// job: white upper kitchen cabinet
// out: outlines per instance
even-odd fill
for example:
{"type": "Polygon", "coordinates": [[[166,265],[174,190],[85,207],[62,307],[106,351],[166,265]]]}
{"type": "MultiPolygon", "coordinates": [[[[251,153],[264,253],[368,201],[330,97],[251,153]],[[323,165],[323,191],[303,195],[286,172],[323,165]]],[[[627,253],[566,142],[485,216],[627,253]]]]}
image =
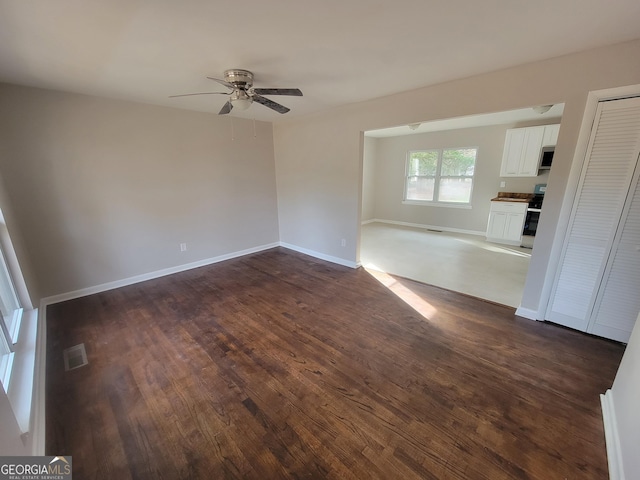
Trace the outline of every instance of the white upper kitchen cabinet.
{"type": "Polygon", "coordinates": [[[559,133],[560,124],[556,124],[552,125],[546,125],[544,131],[542,147],[547,147],[556,145],[559,133]]]}
{"type": "Polygon", "coordinates": [[[511,129],[507,130],[506,135],[500,177],[534,177],[538,176],[540,157],[542,147],[550,146],[554,146],[557,140],[559,129],[559,124],[553,125],[539,126],[511,129]]]}

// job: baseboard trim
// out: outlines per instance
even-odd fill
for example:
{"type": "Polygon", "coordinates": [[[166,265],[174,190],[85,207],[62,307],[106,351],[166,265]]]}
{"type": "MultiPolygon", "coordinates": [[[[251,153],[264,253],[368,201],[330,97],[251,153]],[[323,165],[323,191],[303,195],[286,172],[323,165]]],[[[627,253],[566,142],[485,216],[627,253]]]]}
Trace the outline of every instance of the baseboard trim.
{"type": "Polygon", "coordinates": [[[600,395],[603,417],[606,445],[607,455],[609,470],[609,476],[610,480],[625,480],[622,457],[622,453],[620,447],[615,410],[612,391],[609,389],[602,395],[600,395]]]}
{"type": "Polygon", "coordinates": [[[417,228],[429,230],[436,230],[454,233],[468,234],[470,235],[485,236],[487,231],[477,231],[462,229],[441,226],[421,224],[406,222],[396,221],[392,220],[380,219],[376,218],[362,223],[363,225],[377,222],[380,223],[417,228]]]}
{"type": "Polygon", "coordinates": [[[280,242],[276,242],[267,244],[206,259],[139,275],[120,280],[114,281],[61,294],[46,297],[41,299],[41,307],[98,293],[169,275],[212,264],[254,253],[266,250],[279,246],[280,242]]]}
{"type": "Polygon", "coordinates": [[[520,239],[520,241],[515,241],[498,238],[487,237],[486,240],[489,242],[499,244],[507,245],[517,247],[521,246],[522,243],[520,239]]]}
{"type": "Polygon", "coordinates": [[[53,304],[86,296],[146,281],[204,266],[214,264],[219,262],[270,249],[279,246],[323,260],[352,268],[358,268],[360,263],[328,255],[291,244],[283,242],[276,242],[269,244],[263,245],[210,258],[198,261],[127,278],[65,293],[42,298],[40,303],[41,309],[41,313],[45,311],[47,306],[53,304]]]}
{"type": "Polygon", "coordinates": [[[279,246],[323,260],[333,263],[341,265],[352,268],[357,268],[361,265],[359,263],[336,257],[328,255],[315,251],[284,242],[280,242],[279,246]]]}
{"type": "Polygon", "coordinates": [[[537,321],[538,312],[536,310],[524,308],[520,306],[516,310],[516,315],[527,319],[537,321]]]}

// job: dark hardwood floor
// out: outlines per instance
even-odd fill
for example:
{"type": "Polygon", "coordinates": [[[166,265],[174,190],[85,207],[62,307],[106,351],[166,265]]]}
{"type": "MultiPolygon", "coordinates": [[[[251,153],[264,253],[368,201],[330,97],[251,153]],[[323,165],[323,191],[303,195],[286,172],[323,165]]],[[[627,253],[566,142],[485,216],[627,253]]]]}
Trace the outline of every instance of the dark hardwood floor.
{"type": "Polygon", "coordinates": [[[280,248],[51,306],[47,310],[47,455],[72,455],[75,479],[206,479],[229,478],[268,479],[284,478],[383,479],[608,479],[599,395],[612,385],[624,346],[552,325],[514,317],[515,310],[403,279],[387,277],[394,291],[408,294],[423,316],[364,270],[337,266],[280,248]],[[89,365],[65,373],[61,351],[80,342],[86,346],[89,365]]]}

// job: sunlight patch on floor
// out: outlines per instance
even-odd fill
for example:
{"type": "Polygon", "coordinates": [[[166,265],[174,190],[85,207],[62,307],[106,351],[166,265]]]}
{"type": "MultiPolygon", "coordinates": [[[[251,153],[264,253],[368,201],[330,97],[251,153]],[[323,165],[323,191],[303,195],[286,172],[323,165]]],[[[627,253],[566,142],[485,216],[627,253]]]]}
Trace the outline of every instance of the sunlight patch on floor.
{"type": "Polygon", "coordinates": [[[463,239],[456,239],[458,242],[470,244],[491,252],[505,254],[513,255],[528,258],[532,255],[528,252],[523,252],[508,248],[509,247],[502,247],[495,245],[488,245],[477,242],[470,241],[463,239]]]}
{"type": "Polygon", "coordinates": [[[373,223],[362,226],[360,261],[363,265],[376,264],[372,268],[383,271],[402,279],[409,279],[517,308],[521,302],[527,271],[531,257],[531,250],[488,242],[480,236],[447,232],[439,233],[426,232],[422,229],[404,227],[400,228],[382,223],[373,223]]]}
{"type": "Polygon", "coordinates": [[[396,279],[372,264],[368,264],[364,266],[365,270],[383,285],[426,319],[433,320],[437,313],[437,309],[411,290],[398,281],[396,279]]]}

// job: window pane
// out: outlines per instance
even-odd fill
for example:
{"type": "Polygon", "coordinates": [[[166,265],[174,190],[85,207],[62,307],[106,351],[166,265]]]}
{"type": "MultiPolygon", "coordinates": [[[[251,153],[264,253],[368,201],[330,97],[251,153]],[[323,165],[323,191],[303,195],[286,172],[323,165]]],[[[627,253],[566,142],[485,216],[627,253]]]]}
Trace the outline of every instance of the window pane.
{"type": "Polygon", "coordinates": [[[409,177],[407,180],[407,193],[406,200],[420,200],[431,201],[433,200],[434,192],[435,178],[423,177],[409,177]]]}
{"type": "Polygon", "coordinates": [[[473,176],[477,149],[449,149],[443,151],[441,176],[473,176]]]}
{"type": "Polygon", "coordinates": [[[439,196],[438,200],[444,202],[469,203],[471,198],[472,178],[444,178],[440,180],[439,187],[439,196]]]}
{"type": "Polygon", "coordinates": [[[5,370],[6,370],[4,363],[10,359],[4,357],[11,354],[11,349],[8,342],[8,336],[4,332],[0,332],[0,381],[6,389],[5,381],[3,381],[6,374],[5,370]]]}
{"type": "Polygon", "coordinates": [[[410,157],[409,166],[407,174],[409,176],[435,176],[437,171],[438,153],[437,151],[420,151],[416,152],[411,152],[410,157]]]}
{"type": "Polygon", "coordinates": [[[18,332],[21,308],[19,301],[15,292],[5,260],[2,252],[0,249],[0,312],[2,316],[2,323],[0,333],[6,336],[7,343],[11,344],[15,342],[18,332]]]}
{"type": "Polygon", "coordinates": [[[11,373],[12,357],[11,349],[10,345],[16,340],[15,336],[19,321],[20,305],[16,295],[4,260],[4,256],[0,249],[0,313],[2,316],[0,327],[0,381],[6,392],[8,388],[8,381],[11,373]]]}

